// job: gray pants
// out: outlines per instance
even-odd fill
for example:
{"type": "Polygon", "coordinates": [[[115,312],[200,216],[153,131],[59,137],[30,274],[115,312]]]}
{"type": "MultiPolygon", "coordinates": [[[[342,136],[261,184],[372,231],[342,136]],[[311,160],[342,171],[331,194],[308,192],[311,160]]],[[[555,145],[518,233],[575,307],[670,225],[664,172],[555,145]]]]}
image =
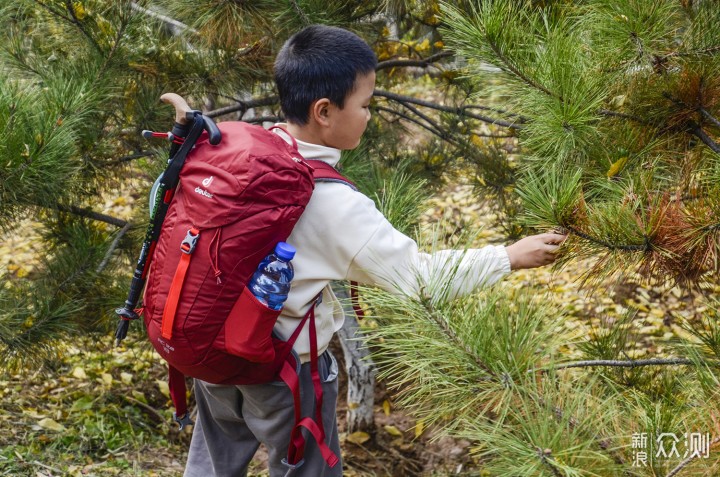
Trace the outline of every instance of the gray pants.
{"type": "MultiPolygon", "coordinates": [[[[236,386],[213,385],[196,379],[194,386],[197,404],[197,413],[184,477],[227,477],[246,476],[249,463],[261,443],[265,444],[269,455],[268,465],[271,477],[284,477],[290,468],[280,462],[287,457],[291,431],[295,423],[293,398],[290,390],[283,381],[265,384],[236,386]]],[[[318,358],[318,370],[322,381],[323,399],[322,418],[328,447],[341,459],[336,416],[338,366],[329,349],[318,358]]],[[[326,477],[342,476],[342,459],[332,468],[325,462],[315,441],[306,430],[302,429],[306,442],[303,465],[288,474],[293,476],[326,477]]],[[[315,398],[309,363],[301,365],[299,377],[302,416],[315,418],[315,398]]]]}

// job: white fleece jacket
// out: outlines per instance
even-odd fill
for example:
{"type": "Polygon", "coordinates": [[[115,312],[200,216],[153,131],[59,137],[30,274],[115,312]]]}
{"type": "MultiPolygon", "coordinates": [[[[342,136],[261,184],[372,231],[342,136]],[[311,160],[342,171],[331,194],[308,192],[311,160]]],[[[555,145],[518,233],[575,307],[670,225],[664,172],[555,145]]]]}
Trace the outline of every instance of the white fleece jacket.
{"type": "MultiPolygon", "coordinates": [[[[438,276],[437,271],[452,269],[443,279],[454,295],[466,295],[481,286],[493,284],[510,272],[510,262],[504,246],[491,246],[465,251],[442,251],[432,254],[420,253],[414,241],[394,228],[376,207],[371,199],[343,184],[330,182],[317,182],[310,201],[287,241],[297,249],[293,264],[295,273],[290,293],[274,329],[282,339],[288,339],[319,293],[323,292],[322,302],[315,312],[319,355],[325,351],[334,333],[342,327],[344,320],[342,307],[329,286],[330,280],[352,280],[363,284],[374,285],[391,292],[419,294],[418,276],[425,280],[438,276]]],[[[341,151],[333,148],[297,141],[299,151],[305,159],[322,160],[334,166],[339,162],[341,151]]],[[[293,346],[303,363],[310,361],[310,347],[307,323],[293,346]]],[[[279,135],[289,142],[290,138],[276,129],[279,135]]]]}

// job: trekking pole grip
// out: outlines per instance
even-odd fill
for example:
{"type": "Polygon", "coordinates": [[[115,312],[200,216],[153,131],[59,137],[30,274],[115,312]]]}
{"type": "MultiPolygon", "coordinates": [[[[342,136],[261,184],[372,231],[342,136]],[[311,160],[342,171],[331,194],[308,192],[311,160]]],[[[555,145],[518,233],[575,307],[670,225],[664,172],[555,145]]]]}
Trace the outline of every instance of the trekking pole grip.
{"type": "Polygon", "coordinates": [[[164,93],[160,98],[163,102],[174,105],[175,110],[176,114],[175,121],[181,124],[185,124],[188,122],[187,113],[193,111],[189,106],[187,102],[180,95],[173,93],[164,93]]]}

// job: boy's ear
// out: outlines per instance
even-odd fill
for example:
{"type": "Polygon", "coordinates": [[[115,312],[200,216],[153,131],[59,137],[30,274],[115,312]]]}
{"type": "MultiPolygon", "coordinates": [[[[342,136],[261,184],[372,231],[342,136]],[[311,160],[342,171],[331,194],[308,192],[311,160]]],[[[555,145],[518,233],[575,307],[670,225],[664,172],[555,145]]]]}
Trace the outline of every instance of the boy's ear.
{"type": "Polygon", "coordinates": [[[319,124],[323,126],[327,126],[329,125],[328,121],[329,111],[331,104],[329,98],[321,98],[312,103],[310,110],[310,114],[311,118],[315,120],[319,124]]]}

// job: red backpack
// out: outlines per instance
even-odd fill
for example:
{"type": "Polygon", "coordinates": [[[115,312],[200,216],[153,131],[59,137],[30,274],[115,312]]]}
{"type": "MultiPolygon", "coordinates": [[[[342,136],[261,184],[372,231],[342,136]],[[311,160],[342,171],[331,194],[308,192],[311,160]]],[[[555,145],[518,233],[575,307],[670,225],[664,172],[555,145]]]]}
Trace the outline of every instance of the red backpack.
{"type": "Polygon", "coordinates": [[[299,428],[306,427],[316,440],[328,464],[332,467],[339,461],[325,443],[321,417],[322,393],[319,385],[314,386],[317,399],[316,420],[300,417],[298,379],[299,361],[291,349],[305,322],[309,320],[311,347],[311,367],[314,383],[317,375],[317,347],[313,305],[288,341],[283,341],[271,334],[280,311],[272,310],[258,301],[246,286],[261,260],[281,241],[286,240],[311,197],[315,181],[336,181],[355,187],[326,162],[305,160],[298,152],[295,140],[291,146],[275,133],[243,122],[226,122],[217,124],[223,139],[216,147],[210,144],[206,133],[201,134],[180,173],[180,184],[167,211],[147,280],[143,302],[145,323],[150,340],[157,351],[169,363],[171,396],[176,409],[175,418],[182,427],[191,422],[187,413],[185,375],[216,384],[258,384],[283,379],[294,394],[296,423],[292,433],[287,463],[294,465],[301,461],[305,442],[299,428]]]}

